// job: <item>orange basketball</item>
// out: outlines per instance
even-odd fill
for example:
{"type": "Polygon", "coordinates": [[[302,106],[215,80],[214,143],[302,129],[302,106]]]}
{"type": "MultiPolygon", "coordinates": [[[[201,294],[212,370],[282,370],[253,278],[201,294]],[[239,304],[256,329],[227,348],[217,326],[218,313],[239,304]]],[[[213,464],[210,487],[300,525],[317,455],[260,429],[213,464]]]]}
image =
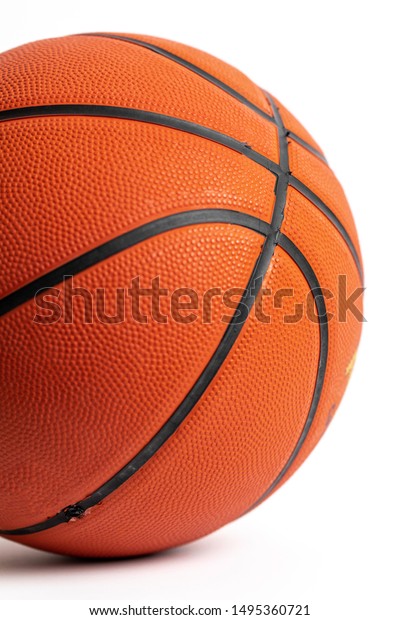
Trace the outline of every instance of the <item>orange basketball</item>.
{"type": "Polygon", "coordinates": [[[0,158],[1,277],[0,284],[0,535],[33,547],[76,556],[107,557],[143,554],[186,543],[212,532],[257,506],[290,477],[318,442],[336,410],[348,382],[360,336],[362,269],[357,233],[346,198],[320,148],[298,121],[275,99],[231,66],[188,46],[151,37],[96,33],[39,41],[0,54],[0,158]]]}

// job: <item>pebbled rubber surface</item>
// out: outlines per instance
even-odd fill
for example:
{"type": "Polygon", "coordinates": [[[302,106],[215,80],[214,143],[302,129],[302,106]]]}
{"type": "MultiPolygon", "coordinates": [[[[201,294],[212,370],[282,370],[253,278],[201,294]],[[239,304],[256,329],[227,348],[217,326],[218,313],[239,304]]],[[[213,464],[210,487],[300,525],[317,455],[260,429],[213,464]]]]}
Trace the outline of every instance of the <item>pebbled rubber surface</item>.
{"type": "Polygon", "coordinates": [[[194,209],[216,207],[233,209],[270,221],[274,202],[275,176],[255,163],[216,143],[186,133],[155,125],[116,119],[68,116],[62,117],[24,119],[0,124],[0,132],[6,148],[2,151],[2,246],[4,250],[0,255],[0,293],[3,297],[40,275],[65,262],[66,258],[79,255],[126,231],[163,216],[194,209]],[[42,217],[36,217],[39,203],[42,217]]]}
{"type": "MultiPolygon", "coordinates": [[[[183,543],[208,533],[240,515],[262,494],[282,468],[300,433],[312,398],[319,355],[319,330],[317,324],[305,321],[288,331],[275,312],[276,319],[267,327],[250,316],[228,359],[205,396],[162,449],[136,474],[123,486],[80,520],[31,536],[19,538],[22,542],[64,553],[87,556],[124,554],[128,550],[141,554],[183,543]],[[263,390],[258,388],[262,380],[263,390]]],[[[268,286],[276,290],[289,281],[295,285],[299,295],[305,296],[309,289],[302,274],[283,250],[277,249],[267,277],[268,286]]],[[[284,302],[283,312],[294,313],[294,298],[284,302]]],[[[266,314],[273,314],[272,299],[265,298],[264,309],[266,314]]]]}
{"type": "MultiPolygon", "coordinates": [[[[28,545],[70,555],[108,557],[148,553],[181,544],[209,533],[253,508],[291,475],[316,445],[337,408],[346,387],[362,325],[352,317],[340,323],[335,306],[341,273],[346,275],[348,291],[360,286],[358,235],[344,193],[313,138],[282,105],[229,65],[187,46],[140,35],[123,35],[147,42],[149,47],[105,36],[80,35],[31,43],[0,55],[0,121],[0,225],[0,302],[30,283],[128,232],[165,217],[197,211],[226,213],[222,222],[200,222],[163,232],[98,261],[75,276],[74,285],[89,290],[126,288],[137,274],[145,287],[157,275],[169,290],[190,286],[201,295],[212,287],[246,289],[260,261],[266,268],[263,284],[273,293],[258,296],[245,323],[234,330],[231,346],[202,395],[166,442],[121,486],[81,515],[78,504],[115,476],[161,430],[219,354],[228,328],[219,318],[227,312],[218,296],[213,301],[214,320],[209,323],[150,322],[144,326],[129,318],[116,324],[84,323],[82,300],[75,303],[74,324],[35,325],[35,301],[29,298],[0,316],[0,533],[28,545]],[[241,152],[205,137],[151,122],[74,114],[11,119],[5,113],[25,107],[68,105],[121,107],[174,117],[216,131],[241,145],[241,152]],[[331,289],[336,299],[326,298],[326,310],[337,314],[324,328],[324,315],[318,314],[304,265],[308,265],[318,286],[331,289]],[[8,532],[50,520],[70,507],[67,523],[56,524],[36,534],[10,536],[8,532]],[[284,322],[283,315],[294,315],[299,303],[310,305],[315,319],[284,322]],[[254,223],[249,227],[225,220],[230,213],[247,214],[254,223]],[[290,287],[295,293],[276,305],[272,294],[290,287]],[[156,46],[198,68],[193,69],[150,48],[156,46]],[[268,324],[256,318],[261,306],[272,319],[268,324]],[[295,188],[295,178],[310,190],[308,198],[295,188]],[[339,228],[319,205],[321,201],[341,224],[339,228]]],[[[56,283],[62,301],[66,284],[56,283]]],[[[227,314],[233,325],[234,305],[227,314]]]]}
{"type": "MultiPolygon", "coordinates": [[[[37,521],[82,498],[121,468],[137,452],[143,447],[179,404],[212,355],[227,326],[218,317],[224,314],[221,299],[215,298],[212,306],[217,319],[206,325],[199,322],[184,325],[172,320],[165,324],[150,320],[146,326],[132,320],[128,307],[125,321],[120,324],[103,324],[96,319],[90,326],[84,323],[84,306],[81,300],[74,302],[74,323],[66,325],[62,320],[50,326],[38,326],[30,319],[35,310],[33,300],[1,318],[2,402],[8,404],[2,408],[1,463],[2,501],[0,507],[0,521],[3,529],[13,528],[37,521]],[[30,412],[25,417],[22,437],[18,422],[21,411],[30,412]],[[21,459],[22,454],[30,454],[30,462],[21,459]],[[23,385],[19,377],[26,377],[23,385]]],[[[206,224],[164,233],[102,262],[74,278],[74,287],[82,287],[93,293],[99,286],[114,292],[118,287],[128,289],[132,278],[140,275],[141,287],[150,287],[152,278],[161,273],[161,286],[172,291],[189,285],[201,296],[212,286],[226,290],[234,286],[245,287],[251,270],[259,254],[260,240],[257,234],[244,228],[225,224],[206,224]]],[[[141,302],[141,313],[150,315],[152,302],[149,297],[141,302]]],[[[167,316],[169,299],[163,298],[160,311],[167,316]]],[[[115,303],[108,313],[115,313],[115,303]]]]}

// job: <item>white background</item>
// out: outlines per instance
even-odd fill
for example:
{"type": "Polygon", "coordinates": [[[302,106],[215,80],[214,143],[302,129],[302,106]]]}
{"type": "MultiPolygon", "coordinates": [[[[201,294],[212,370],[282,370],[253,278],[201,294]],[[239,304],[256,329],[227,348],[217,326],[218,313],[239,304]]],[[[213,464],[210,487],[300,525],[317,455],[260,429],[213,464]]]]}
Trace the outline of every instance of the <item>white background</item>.
{"type": "MultiPolygon", "coordinates": [[[[207,602],[223,599],[232,603],[309,603],[313,620],[400,618],[399,600],[395,598],[399,585],[399,398],[399,278],[399,115],[398,62],[400,55],[394,2],[330,2],[292,0],[280,1],[180,1],[176,0],[32,2],[14,0],[1,4],[0,51],[37,39],[88,31],[109,31],[151,34],[184,42],[209,52],[233,64],[282,100],[320,143],[346,191],[358,225],[366,270],[366,323],[353,378],[338,413],[327,434],[299,472],[283,488],[256,511],[202,541],[157,556],[122,561],[83,562],[34,551],[4,540],[0,541],[0,599],[90,599],[95,603],[105,599],[154,602],[163,599],[207,602]]],[[[3,617],[15,617],[15,607],[4,601],[0,605],[3,617]]],[[[80,602],[74,617],[89,617],[86,604],[80,602]]],[[[67,607],[53,603],[53,614],[63,619],[67,607]]],[[[29,603],[28,610],[39,616],[39,606],[29,603]]]]}

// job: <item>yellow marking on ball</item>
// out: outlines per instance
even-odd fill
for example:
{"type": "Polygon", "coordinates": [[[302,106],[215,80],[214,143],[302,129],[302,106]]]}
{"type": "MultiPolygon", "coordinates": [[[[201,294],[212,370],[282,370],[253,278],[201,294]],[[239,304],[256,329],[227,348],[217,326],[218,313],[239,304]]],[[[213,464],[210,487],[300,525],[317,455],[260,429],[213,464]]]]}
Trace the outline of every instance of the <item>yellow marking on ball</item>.
{"type": "Polygon", "coordinates": [[[355,363],[357,355],[357,351],[356,351],[353,356],[351,360],[346,368],[346,376],[350,376],[353,370],[355,363]]]}

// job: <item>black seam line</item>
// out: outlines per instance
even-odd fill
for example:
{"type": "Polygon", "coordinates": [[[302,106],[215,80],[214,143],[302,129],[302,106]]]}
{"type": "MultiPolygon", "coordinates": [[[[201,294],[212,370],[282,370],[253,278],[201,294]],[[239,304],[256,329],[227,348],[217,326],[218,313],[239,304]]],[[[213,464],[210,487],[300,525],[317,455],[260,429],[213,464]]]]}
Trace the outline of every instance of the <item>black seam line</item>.
{"type": "MultiPolygon", "coordinates": [[[[254,150],[248,145],[219,132],[194,123],[173,117],[146,111],[127,108],[122,108],[111,106],[62,104],[58,105],[34,106],[0,111],[0,122],[45,116],[82,116],[116,118],[128,120],[134,120],[164,126],[189,133],[216,142],[241,154],[264,167],[277,176],[284,174],[281,166],[254,150]]],[[[354,259],[362,281],[363,276],[361,263],[356,250],[347,232],[338,219],[322,200],[293,175],[289,174],[289,184],[297,189],[328,217],[331,222],[338,230],[345,240],[354,259]]]]}
{"type": "Polygon", "coordinates": [[[98,37],[122,41],[140,46],[158,54],[182,66],[201,77],[205,79],[236,99],[247,107],[251,109],[259,115],[271,122],[274,123],[274,118],[231,87],[211,74],[190,62],[160,47],[142,40],[131,37],[121,35],[105,33],[84,33],[77,36],[98,37]]]}
{"type": "Polygon", "coordinates": [[[363,269],[356,249],[348,233],[340,221],[337,217],[322,200],[303,183],[298,179],[291,175],[289,181],[290,185],[304,196],[322,212],[323,212],[336,228],[346,243],[350,251],[356,265],[360,278],[361,282],[363,282],[363,269]]]}
{"type": "Polygon", "coordinates": [[[239,225],[256,231],[258,221],[258,231],[265,236],[272,230],[269,224],[250,215],[232,210],[216,209],[203,209],[201,210],[188,211],[163,217],[129,231],[95,248],[36,279],[0,300],[0,317],[22,304],[34,298],[36,294],[40,293],[62,282],[65,277],[73,276],[121,252],[130,247],[161,233],[170,231],[174,229],[186,226],[204,223],[223,223],[239,225]]]}
{"type": "MultiPolygon", "coordinates": [[[[266,97],[269,101],[273,111],[278,130],[279,146],[279,157],[282,174],[278,177],[276,189],[276,202],[272,222],[273,229],[277,231],[274,235],[268,235],[266,244],[271,246],[270,251],[273,253],[277,244],[283,245],[285,237],[280,231],[283,222],[286,203],[289,178],[290,177],[288,147],[287,132],[282,121],[278,107],[271,96],[265,91],[263,91],[266,97]]],[[[275,486],[290,466],[292,461],[290,459],[267,491],[270,492],[270,488],[275,486]]],[[[299,440],[303,443],[308,433],[312,419],[303,436],[303,432],[299,440]]]]}
{"type": "Polygon", "coordinates": [[[181,131],[207,139],[227,147],[245,156],[259,164],[277,176],[281,171],[280,166],[260,153],[252,149],[248,144],[212,129],[187,120],[182,119],[144,110],[110,106],[83,104],[58,104],[54,105],[33,106],[0,111],[0,122],[47,116],[83,116],[113,118],[136,121],[163,126],[181,131]]]}
{"type": "MultiPolygon", "coordinates": [[[[211,359],[190,391],[169,419],[137,455],[115,475],[88,497],[71,506],[67,506],[54,516],[34,525],[17,529],[0,531],[1,536],[19,536],[37,533],[81,517],[90,508],[96,505],[122,485],[152,458],[177,429],[203,395],[214,378],[234,345],[248,317],[269,267],[280,235],[279,228],[275,228],[252,216],[245,216],[241,213],[239,218],[241,223],[245,221],[248,227],[254,222],[256,232],[264,234],[265,240],[243,295],[221,340],[211,359]]],[[[136,242],[165,231],[167,222],[171,223],[171,219],[176,225],[176,218],[180,216],[182,221],[193,224],[193,212],[186,213],[160,219],[133,231],[130,238],[129,233],[94,250],[52,272],[52,278],[59,278],[72,270],[81,270],[91,265],[93,260],[97,261],[105,259],[105,254],[112,255],[122,250],[124,245],[136,242]],[[188,222],[190,214],[192,222],[188,222]]],[[[272,222],[282,222],[288,184],[287,173],[281,172],[277,179],[275,190],[276,194],[272,222]]],[[[286,140],[281,149],[280,160],[285,163],[286,140]]],[[[200,211],[202,221],[209,218],[210,210],[200,211]]],[[[230,211],[228,223],[234,223],[235,216],[230,211]]],[[[21,290],[9,295],[6,307],[10,307],[10,297],[21,292],[21,290]]],[[[34,291],[31,284],[29,290],[24,292],[31,295],[34,291]]],[[[47,274],[45,278],[48,286],[51,281],[47,274]]],[[[35,282],[35,288],[41,283],[35,282]]]]}
{"type": "MultiPolygon", "coordinates": [[[[311,405],[302,431],[293,451],[288,460],[276,478],[263,494],[246,512],[257,506],[273,491],[289,470],[307,437],[314,419],[322,391],[326,369],[328,349],[328,337],[325,302],[317,279],[311,267],[295,245],[283,234],[279,232],[278,243],[291,257],[301,270],[313,293],[317,310],[320,329],[320,347],[318,368],[311,405]]],[[[273,227],[282,225],[287,194],[288,183],[290,176],[288,150],[287,131],[282,121],[278,107],[270,95],[264,91],[265,95],[269,100],[273,110],[279,133],[280,155],[280,164],[284,174],[278,178],[278,187],[282,181],[281,192],[284,202],[281,213],[276,216],[281,218],[277,221],[272,220],[273,227]]],[[[271,239],[271,234],[266,240],[271,239]]]]}
{"type": "MultiPolygon", "coordinates": [[[[85,511],[97,504],[121,486],[144,465],[175,431],[199,399],[201,395],[189,394],[187,411],[183,410],[184,401],[158,433],[153,438],[125,467],[90,496],[79,503],[67,507],[51,518],[31,526],[12,530],[0,530],[0,536],[20,536],[38,533],[70,521],[83,515],[85,511]]],[[[283,479],[299,453],[307,437],[316,413],[320,399],[326,371],[328,348],[328,325],[325,302],[318,280],[310,265],[304,256],[288,237],[281,233],[279,237],[278,244],[293,260],[302,272],[314,296],[319,321],[320,339],[320,351],[315,389],[310,407],[303,429],[292,453],[282,470],[274,481],[263,494],[245,513],[249,512],[266,499],[283,479]]],[[[247,227],[261,234],[268,234],[268,229],[259,230],[259,222],[256,217],[249,216],[247,227]]],[[[261,254],[251,277],[255,277],[258,271],[265,269],[265,265],[261,267],[261,254]]],[[[219,350],[218,369],[227,355],[228,351],[219,350]]],[[[203,394],[213,377],[202,378],[199,379],[203,381],[202,389],[203,394]]],[[[229,345],[227,341],[227,330],[224,337],[224,349],[229,345]]],[[[232,329],[241,330],[240,322],[232,329]]],[[[270,256],[264,256],[264,262],[270,261],[270,256]]],[[[253,296],[257,294],[259,287],[257,292],[253,291],[253,296]]]]}
{"type": "Polygon", "coordinates": [[[293,140],[302,146],[311,153],[317,157],[324,163],[329,166],[328,162],[323,153],[318,150],[314,147],[298,136],[298,135],[291,131],[287,131],[287,135],[289,139],[293,140]]]}
{"type": "MultiPolygon", "coordinates": [[[[115,475],[85,499],[63,509],[58,514],[31,526],[10,530],[0,530],[0,536],[17,536],[38,533],[80,517],[90,508],[96,505],[120,487],[148,462],[161,447],[174,433],[202,396],[214,378],[235,343],[255,301],[272,258],[276,245],[266,243],[270,236],[271,227],[257,218],[236,212],[230,212],[226,219],[225,211],[216,209],[213,214],[215,222],[217,214],[229,223],[244,226],[266,237],[244,294],[216,350],[202,373],[186,397],[168,420],[141,451],[115,475]]],[[[192,224],[200,218],[201,223],[209,221],[209,210],[195,213],[191,212],[170,216],[144,226],[148,231],[146,238],[166,231],[166,223],[181,223],[192,224]]],[[[130,246],[134,243],[134,238],[125,235],[124,243],[130,246]]],[[[134,237],[143,240],[143,233],[137,236],[137,228],[134,237]]]]}
{"type": "MultiPolygon", "coordinates": [[[[149,461],[152,457],[173,434],[200,399],[218,372],[237,339],[254,303],[270,264],[280,235],[279,228],[282,221],[288,184],[287,173],[281,172],[277,179],[275,190],[276,194],[271,226],[252,216],[246,216],[245,221],[248,227],[253,223],[258,233],[264,234],[265,240],[243,295],[233,316],[218,346],[207,365],[190,391],[173,414],[142,450],[124,467],[115,475],[88,497],[72,506],[68,506],[52,517],[34,525],[14,530],[0,531],[0,535],[16,536],[37,533],[67,522],[76,517],[83,516],[88,509],[96,505],[117,489],[149,461]],[[274,222],[279,222],[279,227],[275,226],[274,222]]],[[[152,226],[152,235],[166,231],[166,221],[176,220],[176,216],[171,216],[141,227],[147,229],[152,226]]],[[[125,235],[122,243],[117,243],[118,248],[137,239],[144,240],[143,231],[138,235],[137,228],[130,238],[125,235]]],[[[281,145],[280,159],[285,164],[287,144],[286,139],[281,145]]],[[[97,262],[112,242],[103,245],[100,254],[94,255],[97,262]]],[[[200,211],[203,221],[208,215],[210,210],[200,211]]],[[[229,222],[233,223],[236,216],[230,211],[229,222]]],[[[190,212],[179,215],[186,221],[190,212]]],[[[241,226],[244,214],[240,214],[241,226]]],[[[87,265],[87,258],[83,260],[83,265],[87,265]]],[[[279,131],[284,132],[283,125],[279,131]]],[[[60,278],[60,272],[55,275],[60,278]]],[[[63,271],[65,275],[65,265],[63,271]]]]}
{"type": "MultiPolygon", "coordinates": [[[[280,135],[280,157],[281,167],[276,186],[276,197],[271,228],[266,232],[267,236],[244,295],[238,307],[240,311],[235,313],[216,351],[202,374],[188,395],[168,421],[138,455],[118,473],[90,496],[77,504],[67,507],[55,516],[45,521],[26,528],[0,531],[1,535],[17,535],[30,534],[45,530],[83,515],[88,508],[97,504],[108,495],[118,488],[152,457],[155,453],[175,431],[181,422],[189,413],[212,381],[236,340],[255,300],[271,261],[277,244],[289,250],[298,264],[303,260],[302,265],[305,276],[311,287],[313,272],[309,264],[293,243],[280,232],[280,225],[283,219],[289,175],[287,164],[287,133],[281,121],[279,113],[275,105],[274,112],[280,135]],[[279,221],[279,227],[275,226],[279,221]]],[[[321,331],[320,354],[318,372],[312,403],[304,428],[293,452],[285,466],[276,479],[255,505],[261,502],[279,483],[290,467],[301,448],[309,432],[321,394],[325,372],[328,343],[328,333],[326,327],[326,333],[321,331]]],[[[326,315],[325,305],[322,293],[317,294],[313,290],[321,329],[324,322],[320,318],[326,315]]],[[[256,231],[260,232],[262,223],[256,217],[257,224],[256,231]]]]}
{"type": "MultiPolygon", "coordinates": [[[[89,37],[91,36],[117,40],[134,44],[147,49],[165,57],[179,64],[200,76],[216,86],[239,101],[244,105],[275,125],[275,118],[264,111],[234,89],[211,74],[203,70],[192,63],[160,47],[142,40],[131,37],[120,35],[116,35],[108,33],[84,33],[77,36],[84,36],[89,37]]],[[[327,162],[323,154],[294,133],[289,131],[288,135],[294,140],[321,159],[322,161],[327,162]]]]}
{"type": "Polygon", "coordinates": [[[289,168],[288,151],[288,146],[285,129],[282,122],[279,111],[272,98],[266,91],[263,91],[272,108],[278,131],[279,149],[279,161],[281,173],[278,177],[276,185],[276,199],[271,224],[272,227],[275,232],[274,235],[270,235],[266,243],[271,244],[274,248],[278,242],[280,231],[283,221],[287,195],[288,184],[290,172],[289,168]]]}
{"type": "MultiPolygon", "coordinates": [[[[306,149],[312,154],[316,156],[328,166],[328,163],[324,155],[293,132],[287,130],[282,121],[278,107],[270,94],[267,91],[263,90],[262,91],[268,100],[274,113],[274,115],[278,129],[279,139],[281,145],[289,139],[290,140],[295,141],[306,149]]],[[[289,168],[289,156],[288,147],[285,147],[285,165],[281,164],[281,168],[290,173],[289,168]]]]}
{"type": "Polygon", "coordinates": [[[289,165],[288,145],[287,140],[287,131],[282,121],[280,113],[278,107],[272,97],[267,91],[263,90],[264,95],[269,102],[273,111],[274,116],[276,124],[278,129],[278,133],[280,153],[280,166],[283,172],[287,174],[290,174],[289,165]]]}
{"type": "Polygon", "coordinates": [[[279,474],[269,487],[261,496],[244,514],[246,514],[252,510],[265,500],[275,489],[280,483],[291,467],[299,453],[307,437],[314,419],[320,400],[325,378],[327,364],[329,336],[327,315],[325,301],[319,282],[315,273],[306,258],[287,236],[281,234],[279,244],[293,260],[297,265],[303,274],[313,294],[315,302],[318,318],[320,335],[320,351],[318,365],[317,376],[312,400],[309,411],[299,438],[288,460],[279,474]]]}

